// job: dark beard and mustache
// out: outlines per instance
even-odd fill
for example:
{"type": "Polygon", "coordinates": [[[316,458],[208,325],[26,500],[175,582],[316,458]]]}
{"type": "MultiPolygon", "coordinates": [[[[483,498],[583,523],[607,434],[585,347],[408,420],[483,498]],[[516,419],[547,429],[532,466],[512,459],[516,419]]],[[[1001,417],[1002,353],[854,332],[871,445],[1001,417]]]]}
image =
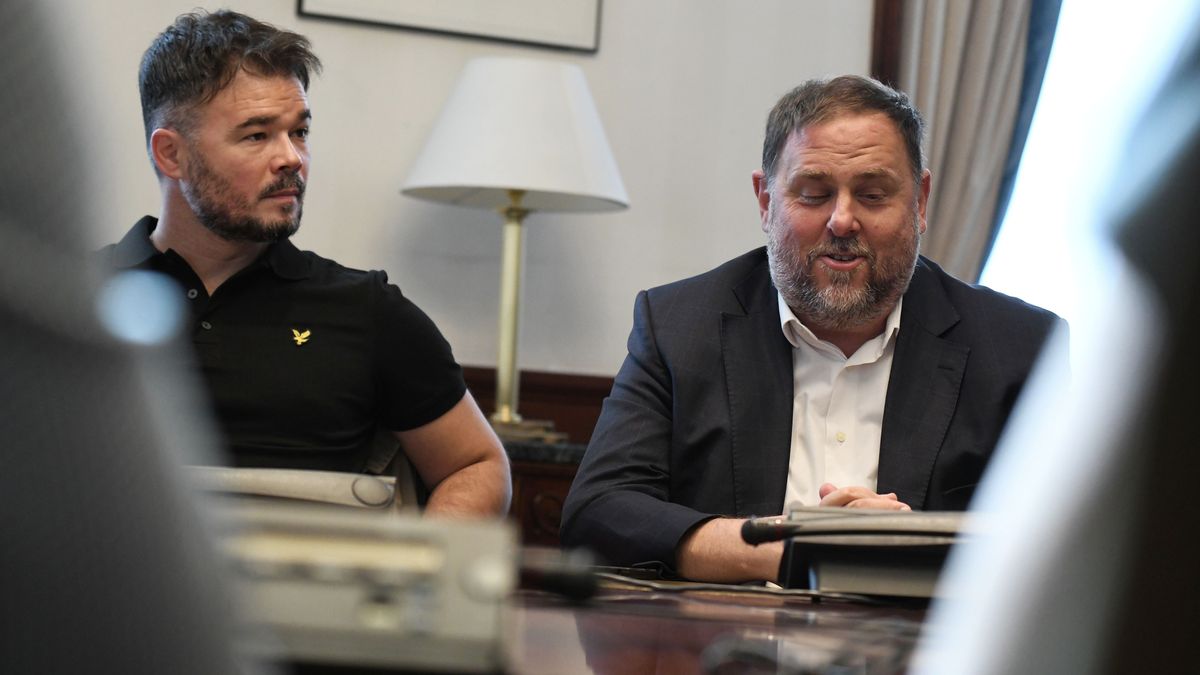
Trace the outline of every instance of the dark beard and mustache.
{"type": "Polygon", "coordinates": [[[291,173],[283,175],[259,194],[259,200],[284,189],[296,189],[298,193],[294,212],[280,221],[266,222],[252,216],[253,205],[243,197],[238,196],[230,183],[211,169],[198,152],[192,152],[191,181],[182,183],[183,195],[199,221],[208,229],[226,241],[239,242],[268,243],[285,240],[297,232],[301,221],[305,183],[299,174],[291,173]]]}
{"type": "Polygon", "coordinates": [[[767,250],[772,281],[790,307],[808,327],[829,330],[844,330],[864,325],[888,313],[907,289],[916,263],[919,245],[918,215],[913,214],[912,237],[905,237],[902,247],[892,256],[881,260],[859,237],[836,238],[820,243],[801,258],[789,240],[791,231],[785,224],[778,224],[771,213],[767,250]],[[867,283],[860,289],[853,285],[855,271],[825,270],[830,282],[825,289],[819,286],[812,272],[818,258],[825,255],[850,255],[864,257],[867,268],[867,283]]]}

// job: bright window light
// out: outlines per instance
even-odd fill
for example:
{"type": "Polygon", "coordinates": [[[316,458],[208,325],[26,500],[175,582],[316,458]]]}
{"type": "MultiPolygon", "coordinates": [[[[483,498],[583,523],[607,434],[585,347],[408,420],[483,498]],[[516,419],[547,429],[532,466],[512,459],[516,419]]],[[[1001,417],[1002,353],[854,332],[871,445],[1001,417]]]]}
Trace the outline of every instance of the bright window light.
{"type": "Polygon", "coordinates": [[[1170,67],[1196,11],[1195,0],[1143,0],[1135,4],[1114,1],[1064,0],[1042,89],[1007,213],[981,277],[982,284],[1051,310],[1070,321],[1092,303],[1103,302],[1092,289],[1097,275],[1113,270],[1107,240],[1114,182],[1120,174],[1129,132],[1170,67]]]}

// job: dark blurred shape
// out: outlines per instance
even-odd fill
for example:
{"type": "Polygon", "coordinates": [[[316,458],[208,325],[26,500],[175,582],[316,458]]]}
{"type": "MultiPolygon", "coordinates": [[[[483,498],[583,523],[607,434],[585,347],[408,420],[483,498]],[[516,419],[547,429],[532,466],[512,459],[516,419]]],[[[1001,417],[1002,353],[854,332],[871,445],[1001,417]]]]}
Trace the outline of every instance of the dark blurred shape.
{"type": "Polygon", "coordinates": [[[1200,470],[1195,409],[1200,327],[1200,83],[1200,9],[1196,8],[1178,59],[1130,139],[1097,138],[1096,143],[1118,142],[1124,148],[1106,219],[1114,227],[1115,260],[1094,283],[1102,309],[1071,327],[1082,338],[1072,380],[1063,373],[1065,356],[1052,350],[1043,359],[972,508],[992,509],[1003,522],[994,534],[955,551],[946,572],[953,600],[935,607],[915,673],[1170,673],[1196,671],[1195,631],[1200,622],[1200,549],[1193,541],[1200,530],[1200,515],[1192,496],[1200,470]]]}
{"type": "Polygon", "coordinates": [[[519,563],[519,582],[521,588],[555,593],[575,602],[581,602],[592,597],[598,589],[594,556],[586,549],[576,549],[564,550],[542,547],[524,547],[521,552],[519,563]]]}
{"type": "Polygon", "coordinates": [[[1119,222],[1116,241],[1131,263],[1152,287],[1165,312],[1165,344],[1161,354],[1162,369],[1152,372],[1146,410],[1125,451],[1143,465],[1132,503],[1112,505],[1136,512],[1136,528],[1122,546],[1134,554],[1122,585],[1114,590],[1115,622],[1110,631],[1104,673],[1176,672],[1197,667],[1196,629],[1200,624],[1200,548],[1194,540],[1200,532],[1200,511],[1192,498],[1200,468],[1200,444],[1197,440],[1196,390],[1200,373],[1200,207],[1200,12],[1193,12],[1197,18],[1176,69],[1154,101],[1130,145],[1131,171],[1126,187],[1135,198],[1132,209],[1119,222]]]}
{"type": "Polygon", "coordinates": [[[0,3],[0,136],[6,140],[0,159],[0,573],[0,670],[13,673],[245,673],[231,651],[232,614],[206,530],[178,474],[178,463],[206,457],[210,436],[202,420],[195,419],[190,377],[178,372],[171,325],[140,322],[137,311],[100,314],[153,301],[162,295],[140,281],[99,290],[88,275],[83,223],[105,215],[94,213],[88,199],[89,176],[98,172],[78,134],[87,128],[68,97],[69,82],[57,61],[65,41],[54,33],[45,4],[27,0],[0,3]],[[99,309],[104,296],[109,310],[99,309]]]}

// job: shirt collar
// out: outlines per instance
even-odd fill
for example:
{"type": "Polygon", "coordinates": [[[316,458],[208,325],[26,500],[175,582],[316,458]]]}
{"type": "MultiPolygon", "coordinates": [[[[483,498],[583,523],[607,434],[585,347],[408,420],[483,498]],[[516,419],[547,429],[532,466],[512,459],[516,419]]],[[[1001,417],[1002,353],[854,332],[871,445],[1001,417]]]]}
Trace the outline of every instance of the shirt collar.
{"type": "Polygon", "coordinates": [[[150,241],[150,236],[157,224],[157,219],[151,216],[145,216],[136,223],[115,246],[112,262],[114,267],[125,269],[136,267],[144,263],[160,253],[150,241]]]}
{"type": "Polygon", "coordinates": [[[296,280],[307,278],[311,272],[311,261],[309,257],[304,255],[290,240],[290,238],[270,245],[260,260],[278,276],[285,279],[296,280]]]}
{"type": "MultiPolygon", "coordinates": [[[[157,224],[159,219],[147,215],[138,221],[116,245],[112,261],[115,267],[123,269],[133,268],[141,265],[160,253],[149,239],[157,224]]],[[[281,278],[295,280],[307,278],[311,271],[311,261],[288,239],[270,245],[264,253],[252,266],[262,265],[270,269],[281,278]]]]}
{"type": "MultiPolygon", "coordinates": [[[[847,358],[838,348],[819,338],[797,318],[781,294],[777,290],[777,300],[781,329],[785,337],[793,347],[798,348],[804,343],[815,349],[847,358]]],[[[889,314],[882,333],[863,345],[875,345],[874,358],[878,358],[897,335],[899,329],[903,300],[903,295],[889,314]]]]}

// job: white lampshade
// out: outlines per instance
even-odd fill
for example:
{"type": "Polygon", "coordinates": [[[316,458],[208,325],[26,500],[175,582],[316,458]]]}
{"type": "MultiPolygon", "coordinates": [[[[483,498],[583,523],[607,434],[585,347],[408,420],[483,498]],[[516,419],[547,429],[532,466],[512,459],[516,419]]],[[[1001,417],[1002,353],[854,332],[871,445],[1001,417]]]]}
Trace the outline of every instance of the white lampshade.
{"type": "Polygon", "coordinates": [[[468,62],[401,191],[410,196],[433,201],[482,208],[498,208],[510,205],[508,190],[525,190],[521,207],[538,211],[607,211],[627,207],[628,198],[581,68],[572,64],[523,58],[483,57],[468,62]]]}

